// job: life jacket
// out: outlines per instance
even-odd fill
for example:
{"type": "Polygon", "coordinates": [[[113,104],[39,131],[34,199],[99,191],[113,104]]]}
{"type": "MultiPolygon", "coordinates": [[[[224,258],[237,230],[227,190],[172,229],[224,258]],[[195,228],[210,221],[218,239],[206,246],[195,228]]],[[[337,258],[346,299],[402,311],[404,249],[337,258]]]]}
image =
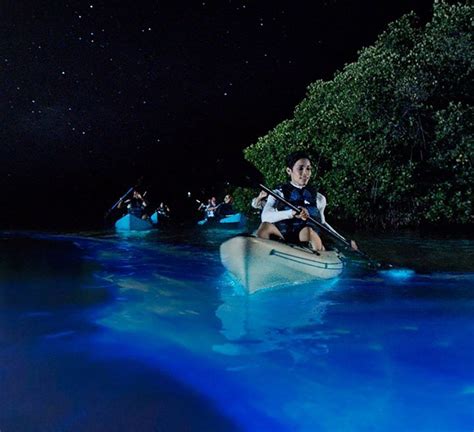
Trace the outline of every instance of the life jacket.
{"type": "Polygon", "coordinates": [[[129,203],[127,207],[128,209],[129,214],[131,214],[140,218],[142,216],[144,207],[142,201],[136,198],[131,198],[129,203]]]}
{"type": "Polygon", "coordinates": [[[208,210],[208,209],[216,206],[213,204],[208,204],[205,209],[206,217],[209,218],[214,218],[215,216],[215,210],[208,210]]]}
{"type": "Polygon", "coordinates": [[[218,210],[217,211],[219,216],[227,216],[235,213],[232,204],[228,203],[222,203],[218,208],[218,210]]]}
{"type": "MultiPolygon", "coordinates": [[[[314,188],[308,187],[298,188],[294,186],[290,183],[287,183],[277,188],[277,189],[281,191],[285,200],[297,207],[305,207],[308,211],[311,217],[320,220],[320,216],[319,211],[317,207],[317,192],[314,188]]],[[[278,211],[291,209],[287,205],[279,201],[278,200],[277,207],[278,211]]]]}
{"type": "MultiPolygon", "coordinates": [[[[285,200],[297,207],[303,207],[307,209],[311,217],[321,223],[321,218],[320,213],[317,207],[317,192],[315,188],[309,187],[298,188],[289,183],[283,185],[278,187],[277,190],[281,191],[285,200]]],[[[276,223],[276,225],[283,234],[288,230],[298,230],[305,226],[313,226],[314,224],[310,221],[306,221],[296,218],[283,220],[276,223]]],[[[277,211],[289,210],[291,208],[277,199],[277,211]]]]}

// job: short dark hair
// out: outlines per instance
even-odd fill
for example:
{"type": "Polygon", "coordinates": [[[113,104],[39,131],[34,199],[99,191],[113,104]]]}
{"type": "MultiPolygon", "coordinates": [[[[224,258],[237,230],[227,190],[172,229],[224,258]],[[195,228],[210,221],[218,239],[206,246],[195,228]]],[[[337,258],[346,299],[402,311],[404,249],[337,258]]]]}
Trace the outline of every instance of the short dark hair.
{"type": "Polygon", "coordinates": [[[293,169],[293,167],[298,160],[302,159],[306,159],[310,160],[310,158],[307,152],[303,151],[297,151],[290,153],[286,158],[286,167],[293,169]]]}

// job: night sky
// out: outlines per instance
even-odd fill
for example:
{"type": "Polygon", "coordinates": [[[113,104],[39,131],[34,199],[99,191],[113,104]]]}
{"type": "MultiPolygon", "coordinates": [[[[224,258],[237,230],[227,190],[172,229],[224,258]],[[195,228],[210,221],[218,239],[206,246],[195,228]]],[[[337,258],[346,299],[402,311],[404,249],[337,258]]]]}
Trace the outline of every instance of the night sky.
{"type": "Polygon", "coordinates": [[[6,0],[2,4],[0,19],[1,128],[0,171],[4,192],[0,228],[99,225],[108,207],[141,177],[151,199],[174,201],[190,190],[198,199],[213,189],[217,192],[226,181],[238,183],[248,168],[242,157],[242,150],[292,114],[294,107],[305,95],[306,86],[317,79],[329,79],[346,63],[356,60],[358,50],[373,43],[390,22],[413,9],[424,23],[430,16],[433,1],[291,1],[228,0],[183,2],[77,1],[6,0]]]}

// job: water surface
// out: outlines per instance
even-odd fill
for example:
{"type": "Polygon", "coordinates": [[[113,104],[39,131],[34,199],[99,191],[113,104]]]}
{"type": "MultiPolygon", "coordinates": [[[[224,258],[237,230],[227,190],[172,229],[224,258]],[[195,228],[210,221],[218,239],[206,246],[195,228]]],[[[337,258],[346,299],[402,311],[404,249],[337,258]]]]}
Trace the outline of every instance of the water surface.
{"type": "Polygon", "coordinates": [[[474,427],[474,242],[470,240],[423,239],[412,235],[363,237],[358,241],[372,256],[415,269],[415,274],[370,273],[349,274],[331,282],[289,286],[248,296],[219,263],[218,245],[233,233],[216,230],[160,231],[145,234],[121,236],[106,232],[55,235],[40,233],[1,233],[0,239],[0,429],[7,431],[175,431],[342,431],[465,431],[474,427]]]}

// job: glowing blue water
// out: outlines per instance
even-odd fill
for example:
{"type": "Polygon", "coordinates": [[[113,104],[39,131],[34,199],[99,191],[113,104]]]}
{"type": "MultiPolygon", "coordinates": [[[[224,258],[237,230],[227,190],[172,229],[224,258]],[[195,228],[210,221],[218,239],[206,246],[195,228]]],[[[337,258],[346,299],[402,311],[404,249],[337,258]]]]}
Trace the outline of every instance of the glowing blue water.
{"type": "MultiPolygon", "coordinates": [[[[343,278],[329,283],[292,287],[246,296],[220,265],[217,247],[228,233],[208,231],[190,236],[187,245],[177,233],[156,233],[126,236],[51,236],[36,234],[0,235],[0,429],[7,431],[177,431],[341,431],[442,431],[472,430],[474,423],[474,272],[390,273],[343,278]]],[[[473,254],[473,242],[459,242],[457,250],[473,254]]]]}

